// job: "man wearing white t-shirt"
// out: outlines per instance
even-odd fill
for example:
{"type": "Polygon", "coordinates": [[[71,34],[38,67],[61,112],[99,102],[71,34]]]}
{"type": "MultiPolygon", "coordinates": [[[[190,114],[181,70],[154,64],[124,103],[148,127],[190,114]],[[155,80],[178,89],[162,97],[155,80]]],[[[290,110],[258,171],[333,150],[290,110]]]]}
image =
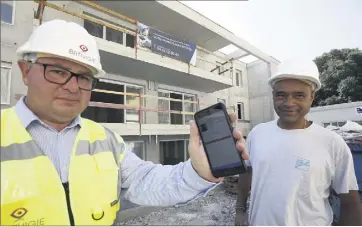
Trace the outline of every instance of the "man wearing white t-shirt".
{"type": "Polygon", "coordinates": [[[314,99],[315,93],[321,86],[318,69],[314,62],[301,59],[292,59],[280,64],[276,74],[268,80],[273,90],[274,108],[280,119],[257,125],[249,134],[247,140],[247,149],[250,154],[250,159],[248,163],[250,167],[250,173],[239,175],[239,191],[236,209],[236,225],[243,225],[243,206],[251,185],[251,190],[248,225],[332,225],[333,215],[328,199],[331,188],[339,195],[341,206],[339,225],[362,225],[362,211],[351,151],[345,142],[339,135],[305,119],[314,99]]]}

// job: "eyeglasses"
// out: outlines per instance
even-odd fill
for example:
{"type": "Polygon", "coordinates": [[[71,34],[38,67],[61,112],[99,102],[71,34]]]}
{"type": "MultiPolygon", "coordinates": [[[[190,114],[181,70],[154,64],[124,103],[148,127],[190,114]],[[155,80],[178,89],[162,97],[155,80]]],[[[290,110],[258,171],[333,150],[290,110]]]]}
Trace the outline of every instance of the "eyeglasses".
{"type": "Polygon", "coordinates": [[[61,67],[55,65],[39,63],[40,62],[36,62],[32,64],[36,64],[41,65],[44,67],[44,78],[49,82],[60,85],[64,85],[70,81],[72,77],[76,77],[79,88],[79,89],[83,90],[90,91],[94,89],[98,81],[98,78],[95,78],[92,73],[77,74],[70,71],[61,67]]]}

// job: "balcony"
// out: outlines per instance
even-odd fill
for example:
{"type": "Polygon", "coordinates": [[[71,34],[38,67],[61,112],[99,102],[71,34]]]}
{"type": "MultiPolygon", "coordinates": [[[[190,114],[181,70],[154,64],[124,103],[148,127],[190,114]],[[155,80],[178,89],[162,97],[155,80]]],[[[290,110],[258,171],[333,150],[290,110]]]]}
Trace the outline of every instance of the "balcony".
{"type": "MultiPolygon", "coordinates": [[[[53,11],[44,10],[44,21],[59,18],[69,20],[68,18],[84,27],[90,34],[94,36],[100,51],[101,62],[105,71],[112,74],[125,76],[138,79],[154,81],[160,83],[208,93],[232,87],[232,62],[220,54],[216,54],[198,45],[186,40],[192,37],[184,36],[179,37],[180,31],[173,33],[169,33],[157,30],[163,28],[152,27],[152,24],[146,24],[147,31],[159,32],[158,36],[164,35],[162,39],[156,40],[149,35],[145,36],[139,22],[122,15],[109,9],[120,9],[124,5],[134,4],[135,8],[139,4],[134,1],[130,2],[124,1],[97,1],[98,6],[93,2],[88,1],[72,2],[44,2],[43,4],[53,11]],[[143,37],[146,37],[149,43],[145,42],[143,37]],[[226,70],[220,71],[221,66],[226,70]],[[163,52],[159,50],[161,47],[163,52]],[[187,48],[188,52],[184,52],[187,48]]],[[[148,2],[142,2],[144,10],[144,5],[160,4],[153,1],[148,2]]],[[[165,13],[170,12],[165,7],[165,13]]],[[[129,12],[133,14],[134,10],[129,12]]],[[[147,19],[144,23],[148,23],[147,19]]]]}
{"type": "Polygon", "coordinates": [[[181,87],[202,92],[208,93],[232,87],[232,77],[230,71],[220,75],[219,76],[216,70],[215,73],[208,71],[217,67],[217,63],[211,63],[200,57],[197,58],[195,66],[153,53],[147,50],[139,48],[137,50],[110,42],[99,38],[95,38],[99,47],[102,64],[106,72],[118,75],[122,75],[143,80],[149,80],[168,85],[181,87]]]}

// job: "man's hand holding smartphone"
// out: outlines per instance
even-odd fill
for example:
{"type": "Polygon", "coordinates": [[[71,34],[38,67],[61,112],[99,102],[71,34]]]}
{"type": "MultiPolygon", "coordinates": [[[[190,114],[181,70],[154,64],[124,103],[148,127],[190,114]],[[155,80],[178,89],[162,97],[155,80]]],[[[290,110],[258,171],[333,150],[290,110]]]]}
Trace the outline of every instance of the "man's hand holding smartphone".
{"type": "MultiPolygon", "coordinates": [[[[200,137],[198,128],[195,122],[191,120],[190,125],[190,133],[189,148],[188,148],[191,161],[193,167],[200,177],[210,182],[219,182],[223,180],[223,178],[215,178],[212,173],[209,164],[207,157],[202,144],[200,141],[200,137]]],[[[245,141],[240,130],[234,129],[233,134],[234,138],[237,140],[236,144],[237,150],[241,153],[244,160],[249,160],[249,154],[245,148],[245,141]]],[[[229,114],[231,122],[236,122],[237,117],[234,113],[229,114]]]]}

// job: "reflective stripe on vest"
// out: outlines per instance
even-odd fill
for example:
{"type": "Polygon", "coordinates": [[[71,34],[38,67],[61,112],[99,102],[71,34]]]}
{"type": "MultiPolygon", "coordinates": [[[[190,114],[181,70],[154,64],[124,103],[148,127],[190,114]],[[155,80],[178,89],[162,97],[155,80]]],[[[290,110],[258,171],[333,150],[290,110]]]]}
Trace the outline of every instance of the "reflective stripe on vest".
{"type": "MultiPolygon", "coordinates": [[[[52,162],[41,150],[22,125],[13,108],[1,111],[1,216],[0,225],[69,225],[69,217],[64,189],[59,176],[52,162]]],[[[70,202],[74,220],[76,225],[112,225],[116,218],[116,214],[119,208],[120,182],[119,165],[124,157],[124,143],[121,137],[106,129],[98,123],[82,118],[82,126],[76,138],[72,151],[68,177],[70,202]]]]}

